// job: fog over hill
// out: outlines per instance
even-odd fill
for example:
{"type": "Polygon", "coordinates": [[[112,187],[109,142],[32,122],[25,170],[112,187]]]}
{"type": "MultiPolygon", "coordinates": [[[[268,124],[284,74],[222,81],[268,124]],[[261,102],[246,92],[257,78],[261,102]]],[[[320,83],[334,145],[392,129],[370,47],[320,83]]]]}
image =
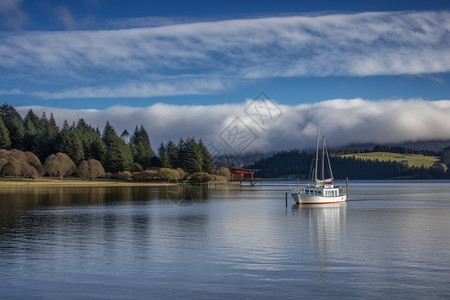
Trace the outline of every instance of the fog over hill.
{"type": "MultiPolygon", "coordinates": [[[[397,146],[415,150],[420,150],[439,151],[446,147],[450,146],[450,140],[432,140],[430,141],[417,141],[413,142],[393,143],[384,144],[381,146],[389,146],[393,147],[397,146]]],[[[364,150],[369,149],[367,150],[371,150],[378,145],[371,143],[365,144],[353,144],[341,147],[347,149],[364,150]]]]}
{"type": "Polygon", "coordinates": [[[123,129],[133,130],[136,124],[142,124],[147,128],[154,148],[161,142],[166,142],[170,139],[176,141],[181,137],[194,136],[209,145],[210,151],[225,154],[271,153],[275,151],[295,149],[312,149],[315,145],[317,125],[320,124],[322,134],[326,136],[329,148],[337,148],[354,144],[388,145],[397,144],[413,148],[438,149],[447,146],[450,139],[450,100],[431,101],[422,99],[371,101],[358,98],[349,100],[337,99],[308,104],[301,104],[294,106],[283,105],[271,100],[248,100],[242,103],[211,105],[172,105],[159,103],[144,107],[113,106],[104,110],[92,109],[77,110],[39,106],[17,107],[19,112],[23,117],[30,108],[38,114],[52,112],[60,126],[66,118],[70,122],[83,118],[90,124],[102,130],[108,119],[119,134],[123,129]]]}

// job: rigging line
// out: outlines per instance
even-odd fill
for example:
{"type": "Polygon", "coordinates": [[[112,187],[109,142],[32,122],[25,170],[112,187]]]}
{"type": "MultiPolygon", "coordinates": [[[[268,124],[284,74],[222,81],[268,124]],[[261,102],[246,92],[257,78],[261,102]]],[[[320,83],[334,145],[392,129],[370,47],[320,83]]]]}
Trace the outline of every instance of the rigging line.
{"type": "Polygon", "coordinates": [[[334,177],[332,171],[331,164],[329,156],[328,150],[326,146],[325,137],[323,141],[326,152],[328,163],[329,168],[331,177],[331,180],[334,180],[334,177]]]}
{"type": "Polygon", "coordinates": [[[320,129],[320,125],[318,125],[317,130],[317,137],[316,154],[315,171],[315,181],[316,183],[318,179],[317,175],[318,165],[318,160],[319,144],[319,137],[320,129]]]}
{"type": "Polygon", "coordinates": [[[322,171],[321,169],[322,173],[322,181],[325,180],[324,162],[326,160],[324,159],[325,153],[325,136],[323,136],[322,143],[322,158],[321,165],[322,171]]]}

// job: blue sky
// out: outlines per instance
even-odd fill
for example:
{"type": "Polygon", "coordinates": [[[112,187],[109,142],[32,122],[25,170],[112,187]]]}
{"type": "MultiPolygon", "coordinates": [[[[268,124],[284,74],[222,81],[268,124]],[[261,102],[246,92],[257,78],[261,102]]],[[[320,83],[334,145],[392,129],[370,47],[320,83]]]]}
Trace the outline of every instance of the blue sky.
{"type": "MultiPolygon", "coordinates": [[[[305,113],[302,105],[341,105],[345,103],[363,103],[366,107],[375,104],[373,117],[386,104],[401,103],[399,111],[408,111],[409,101],[422,101],[426,104],[441,100],[435,109],[442,110],[442,100],[450,100],[450,2],[446,1],[145,1],[117,1],[95,0],[66,1],[2,0],[0,4],[0,100],[25,110],[32,106],[36,111],[66,109],[64,116],[81,117],[88,109],[102,114],[91,121],[108,119],[119,128],[130,127],[130,119],[113,112],[116,107],[155,109],[157,104],[165,104],[169,115],[181,107],[208,107],[214,115],[218,108],[233,107],[230,117],[214,131],[206,133],[198,123],[188,135],[217,136],[237,114],[234,109],[241,110],[262,91],[287,111],[296,109],[305,113]],[[357,98],[364,102],[350,102],[357,98]]],[[[450,137],[427,126],[422,136],[400,130],[395,134],[361,132],[357,139],[347,139],[340,143],[376,140],[382,142],[450,137]]],[[[284,141],[271,140],[259,145],[275,149],[273,144],[281,144],[284,148],[292,146],[287,137],[284,141]]],[[[161,129],[157,141],[180,134],[161,129]]],[[[155,127],[144,115],[137,121],[155,127]]],[[[362,127],[357,121],[345,130],[362,127]]],[[[401,122],[400,127],[410,128],[413,124],[401,122]]],[[[265,137],[269,130],[263,130],[258,135],[265,137]]],[[[446,120],[432,125],[442,127],[446,120]]],[[[157,112],[155,118],[166,118],[157,112]]],[[[300,122],[297,126],[312,127],[300,122]]],[[[282,127],[273,126],[276,133],[282,127]]],[[[432,123],[425,119],[421,125],[432,123]]],[[[313,118],[311,122],[322,122],[313,118]]]]}

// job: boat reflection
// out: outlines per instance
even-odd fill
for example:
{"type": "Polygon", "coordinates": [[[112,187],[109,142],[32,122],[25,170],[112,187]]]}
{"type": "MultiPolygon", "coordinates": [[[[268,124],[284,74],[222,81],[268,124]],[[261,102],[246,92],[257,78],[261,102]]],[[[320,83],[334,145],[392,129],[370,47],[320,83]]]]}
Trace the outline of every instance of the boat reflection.
{"type": "Polygon", "coordinates": [[[343,240],[341,235],[345,234],[347,207],[347,203],[334,203],[336,204],[306,205],[296,205],[292,206],[292,213],[300,218],[302,228],[308,228],[310,241],[315,250],[318,262],[320,280],[324,283],[326,270],[330,260],[339,255],[341,249],[339,242],[343,240]]]}

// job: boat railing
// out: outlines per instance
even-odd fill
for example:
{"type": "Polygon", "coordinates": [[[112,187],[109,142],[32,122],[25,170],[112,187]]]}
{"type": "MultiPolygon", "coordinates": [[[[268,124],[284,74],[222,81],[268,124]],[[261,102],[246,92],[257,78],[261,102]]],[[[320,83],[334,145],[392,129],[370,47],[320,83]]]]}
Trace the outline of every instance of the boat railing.
{"type": "Polygon", "coordinates": [[[291,185],[290,187],[291,193],[299,193],[304,192],[307,187],[309,187],[309,185],[291,185]]]}

